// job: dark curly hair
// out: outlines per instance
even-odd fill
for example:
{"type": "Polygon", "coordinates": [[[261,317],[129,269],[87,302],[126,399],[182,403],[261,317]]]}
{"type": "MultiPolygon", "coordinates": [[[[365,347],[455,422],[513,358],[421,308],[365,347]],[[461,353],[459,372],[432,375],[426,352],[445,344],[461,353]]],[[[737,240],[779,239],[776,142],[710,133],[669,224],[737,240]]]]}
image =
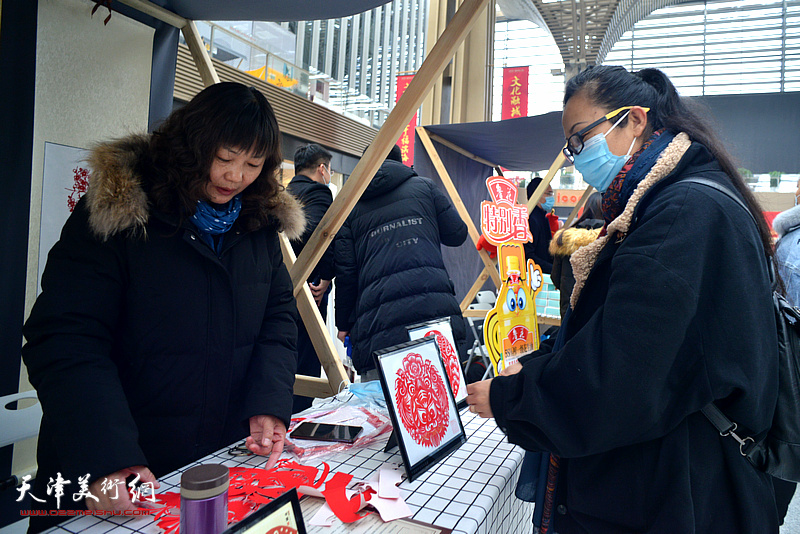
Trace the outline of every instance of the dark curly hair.
{"type": "Polygon", "coordinates": [[[265,212],[275,206],[277,194],[284,188],[277,179],[277,171],[281,163],[280,134],[276,118],[268,101],[257,89],[233,82],[224,82],[209,86],[196,95],[189,103],[171,113],[150,138],[150,158],[148,171],[143,174],[150,197],[158,209],[167,213],[177,213],[183,220],[195,213],[197,201],[206,199],[206,191],[211,165],[218,149],[224,146],[252,151],[257,157],[266,156],[260,176],[242,192],[242,209],[239,219],[247,230],[257,229],[268,223],[265,212]]]}

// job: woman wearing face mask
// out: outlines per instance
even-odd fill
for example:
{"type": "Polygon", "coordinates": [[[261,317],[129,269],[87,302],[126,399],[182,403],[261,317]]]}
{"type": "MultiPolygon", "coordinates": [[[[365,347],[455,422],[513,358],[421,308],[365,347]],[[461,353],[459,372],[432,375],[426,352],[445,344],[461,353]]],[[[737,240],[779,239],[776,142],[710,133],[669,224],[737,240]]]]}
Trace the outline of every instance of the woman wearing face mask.
{"type": "MultiPolygon", "coordinates": [[[[296,238],[303,231],[304,217],[298,203],[276,180],[280,161],[280,134],[275,116],[265,97],[254,88],[235,83],[219,83],[206,88],[168,118],[153,134],[133,136],[97,145],[90,156],[91,178],[89,188],[67,221],[58,242],[49,253],[40,294],[25,325],[23,358],[44,410],[38,444],[38,473],[31,493],[46,502],[31,502],[41,510],[57,510],[56,500],[44,486],[59,475],[77,492],[81,478],[94,498],[60,500],[61,509],[126,510],[136,508],[124,484],[129,475],[147,483],[242,438],[253,453],[269,456],[268,468],[279,458],[290,417],[296,360],[296,304],[278,240],[279,229],[296,238]],[[110,489],[117,480],[123,487],[110,489]]],[[[38,531],[65,517],[35,517],[30,531],[38,531]]]]}
{"type": "Polygon", "coordinates": [[[770,238],[761,210],[710,127],[660,70],[646,69],[631,73],[620,67],[597,66],[581,72],[566,84],[562,124],[568,142],[566,152],[586,181],[603,193],[602,210],[606,224],[598,240],[574,253],[571,261],[577,283],[552,352],[525,360],[508,375],[468,386],[471,409],[485,417],[493,416],[511,441],[531,451],[551,453],[539,475],[542,483],[535,495],[539,532],[578,533],[777,533],[779,521],[771,479],[748,463],[731,437],[722,437],[700,411],[712,401],[748,435],[763,434],[771,424],[777,393],[777,344],[766,255],[771,255],[770,238]],[[686,180],[705,178],[741,199],[758,220],[757,226],[740,204],[716,188],[686,180]]]}
{"type": "MultiPolygon", "coordinates": [[[[549,251],[549,247],[552,236],[549,221],[546,216],[554,206],[554,196],[552,188],[548,185],[547,190],[529,215],[528,222],[533,241],[523,244],[526,258],[534,260],[541,268],[544,273],[551,274],[553,258],[549,251]]],[[[538,177],[531,179],[526,189],[529,199],[543,179],[538,177]]]]}

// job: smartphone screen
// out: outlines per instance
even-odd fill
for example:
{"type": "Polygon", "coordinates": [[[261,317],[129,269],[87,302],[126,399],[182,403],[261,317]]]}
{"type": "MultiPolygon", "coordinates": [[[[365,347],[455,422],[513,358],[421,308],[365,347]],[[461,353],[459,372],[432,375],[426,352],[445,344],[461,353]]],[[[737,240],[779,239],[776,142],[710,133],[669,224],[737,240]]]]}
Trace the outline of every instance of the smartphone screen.
{"type": "Polygon", "coordinates": [[[361,426],[351,426],[308,422],[303,422],[292,431],[290,437],[297,439],[307,439],[311,440],[353,443],[363,429],[361,426]]]}

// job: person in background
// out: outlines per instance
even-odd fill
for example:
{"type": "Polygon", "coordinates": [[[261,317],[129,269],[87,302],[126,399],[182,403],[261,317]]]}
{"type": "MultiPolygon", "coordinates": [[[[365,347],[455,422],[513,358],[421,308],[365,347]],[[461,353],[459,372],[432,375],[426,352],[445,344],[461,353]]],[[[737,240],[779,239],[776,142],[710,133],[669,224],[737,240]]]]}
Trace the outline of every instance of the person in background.
{"type": "Polygon", "coordinates": [[[601,208],[602,195],[594,191],[586,202],[581,215],[570,227],[561,229],[555,233],[549,247],[549,251],[553,258],[553,266],[551,274],[552,283],[560,292],[560,306],[561,318],[565,316],[575,282],[570,259],[571,255],[581,247],[587,245],[597,239],[604,224],[601,208]]]}
{"type": "Polygon", "coordinates": [[[757,201],[701,111],[681,96],[664,72],[650,68],[631,73],[620,66],[591,66],[566,82],[562,123],[567,142],[564,151],[586,182],[603,194],[602,211],[607,225],[597,240],[571,255],[576,285],[552,351],[523,361],[512,374],[468,385],[470,410],[495,419],[510,441],[533,453],[546,453],[541,486],[535,490],[535,524],[541,534],[608,533],[778,533],[779,519],[771,477],[753,467],[741,454],[737,441],[720,433],[701,411],[712,402],[748,435],[762,436],[772,424],[778,393],[778,345],[768,262],[773,253],[770,232],[757,201]],[[730,193],[691,180],[702,177],[730,193]]]}
{"type": "MultiPolygon", "coordinates": [[[[46,488],[57,476],[70,481],[59,507],[117,511],[135,509],[125,482],[129,476],[157,486],[157,478],[244,438],[250,452],[269,456],[267,467],[274,465],[282,451],[291,412],[296,359],[296,308],[291,281],[283,260],[277,232],[296,238],[303,231],[304,217],[298,202],[283,190],[275,176],[280,164],[280,132],[270,104],[257,89],[228,81],[209,86],[176,111],[151,135],[137,135],[96,145],[89,159],[91,175],[88,191],[78,203],[49,254],[38,297],[23,331],[27,341],[21,353],[44,410],[37,449],[38,471],[31,493],[45,502],[31,501],[38,510],[57,510],[56,494],[46,488]],[[84,483],[92,497],[74,498],[84,483]]],[[[31,517],[30,531],[37,532],[66,517],[31,517]]]]}
{"type": "Polygon", "coordinates": [[[445,267],[440,245],[455,247],[461,245],[467,237],[467,227],[446,195],[429,179],[418,176],[413,169],[403,164],[399,147],[395,145],[338,233],[335,242],[336,295],[335,299],[336,321],[342,343],[348,335],[352,350],[352,362],[364,381],[378,379],[373,356],[374,351],[409,341],[406,326],[442,317],[450,317],[455,340],[458,346],[463,346],[466,338],[466,329],[452,282],[445,267]]]}
{"type": "MultiPolygon", "coordinates": [[[[550,225],[547,215],[554,206],[554,193],[552,187],[548,185],[546,191],[537,204],[530,212],[528,222],[533,241],[524,243],[525,255],[527,259],[533,259],[545,274],[551,274],[553,259],[549,251],[549,247],[552,236],[550,225]]],[[[535,176],[528,184],[526,190],[529,199],[543,179],[535,176]]]]}
{"type": "Polygon", "coordinates": [[[800,180],[798,180],[795,196],[795,206],[777,215],[773,222],[773,228],[779,237],[775,247],[776,263],[786,290],[786,297],[792,306],[800,306],[800,205],[798,205],[798,197],[800,197],[800,180]]]}
{"type": "MultiPolygon", "coordinates": [[[[800,180],[798,180],[795,195],[795,206],[777,215],[773,221],[773,228],[779,237],[775,247],[775,262],[785,289],[785,296],[791,305],[796,306],[800,305],[800,206],[797,201],[800,196],[800,180]]],[[[796,484],[775,478],[774,482],[776,499],[782,524],[796,489],[796,484]]]]}
{"type": "MultiPolygon", "coordinates": [[[[303,206],[307,222],[304,233],[297,239],[291,241],[295,255],[299,256],[314,231],[332,203],[333,197],[329,187],[331,179],[331,166],[332,154],[319,144],[308,144],[297,149],[294,156],[295,176],[287,186],[287,191],[296,197],[303,206]]],[[[333,260],[334,250],[330,245],[309,276],[308,283],[323,320],[327,317],[328,297],[334,272],[333,260]]],[[[298,360],[297,373],[301,375],[320,377],[321,364],[302,320],[298,320],[298,360]]],[[[308,397],[294,395],[293,414],[310,407],[313,399],[308,397]]]]}

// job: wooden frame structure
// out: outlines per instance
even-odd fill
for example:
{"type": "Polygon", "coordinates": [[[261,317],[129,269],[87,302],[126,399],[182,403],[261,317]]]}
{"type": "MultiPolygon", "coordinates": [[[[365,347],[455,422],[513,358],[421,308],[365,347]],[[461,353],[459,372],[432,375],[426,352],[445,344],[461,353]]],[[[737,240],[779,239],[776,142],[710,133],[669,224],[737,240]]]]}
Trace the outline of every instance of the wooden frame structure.
{"type": "MultiPolygon", "coordinates": [[[[434,145],[433,140],[473,160],[493,168],[501,175],[500,166],[481,157],[475,155],[453,143],[437,135],[427,131],[424,126],[418,126],[416,132],[458,212],[466,224],[474,244],[477,245],[480,233],[475,226],[442,161],[434,145]]],[[[468,310],[469,306],[484,283],[491,277],[498,289],[501,284],[497,267],[496,260],[492,260],[484,250],[478,250],[485,266],[465,296],[460,305],[463,317],[484,317],[487,312],[480,310],[468,310]]],[[[545,177],[528,200],[527,205],[529,211],[536,206],[550,184],[559,168],[563,165],[566,159],[561,151],[551,165],[545,177]]],[[[569,225],[586,202],[593,189],[589,185],[571,212],[565,224],[569,225]]],[[[560,320],[552,317],[539,316],[540,324],[560,325],[560,320]]]]}
{"type": "MultiPolygon", "coordinates": [[[[337,393],[341,386],[349,384],[349,380],[331,340],[306,281],[311,272],[358,201],[394,144],[469,32],[490,0],[464,0],[431,50],[407,88],[313,233],[299,257],[295,258],[285,236],[281,237],[284,259],[292,279],[297,306],[328,379],[297,375],[294,387],[295,394],[319,397],[326,397],[337,393]]],[[[194,23],[146,0],[121,0],[119,1],[182,30],[205,86],[220,82],[194,23]]],[[[494,262],[483,252],[484,263],[493,267],[494,262]]],[[[473,224],[470,232],[476,241],[479,235],[473,224]]],[[[486,272],[497,271],[493,268],[486,272]]]]}

